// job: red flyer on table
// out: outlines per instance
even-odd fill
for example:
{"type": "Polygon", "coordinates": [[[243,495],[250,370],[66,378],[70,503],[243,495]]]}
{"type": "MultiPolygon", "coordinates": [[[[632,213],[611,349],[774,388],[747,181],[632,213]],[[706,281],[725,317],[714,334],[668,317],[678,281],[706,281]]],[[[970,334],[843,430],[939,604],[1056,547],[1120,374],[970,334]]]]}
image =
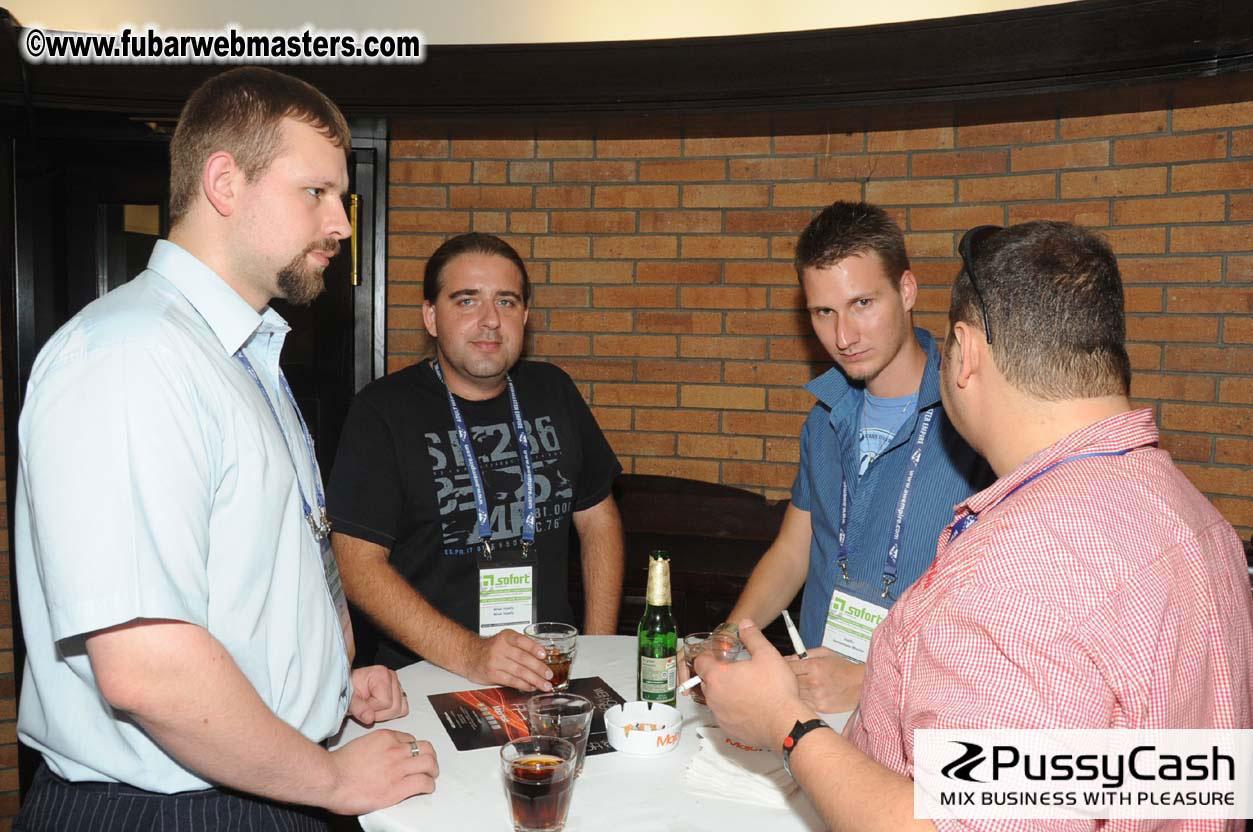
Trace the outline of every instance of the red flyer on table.
{"type": "MultiPolygon", "coordinates": [[[[535,694],[504,687],[497,687],[429,695],[429,700],[457,749],[462,751],[501,746],[516,738],[529,735],[527,701],[535,694]]],[[[604,711],[626,701],[600,677],[571,678],[567,692],[588,698],[595,707],[587,748],[587,756],[613,751],[608,742],[604,721],[604,711]]]]}

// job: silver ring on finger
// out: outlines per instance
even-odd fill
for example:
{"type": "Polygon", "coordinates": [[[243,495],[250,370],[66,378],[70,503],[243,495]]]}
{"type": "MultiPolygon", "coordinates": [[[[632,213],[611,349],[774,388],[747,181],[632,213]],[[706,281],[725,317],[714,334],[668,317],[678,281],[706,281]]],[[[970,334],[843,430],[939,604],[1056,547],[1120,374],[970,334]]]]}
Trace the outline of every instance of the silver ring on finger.
{"type": "Polygon", "coordinates": [[[420,750],[417,741],[410,741],[409,745],[410,747],[410,753],[411,757],[418,757],[420,754],[420,750]]]}

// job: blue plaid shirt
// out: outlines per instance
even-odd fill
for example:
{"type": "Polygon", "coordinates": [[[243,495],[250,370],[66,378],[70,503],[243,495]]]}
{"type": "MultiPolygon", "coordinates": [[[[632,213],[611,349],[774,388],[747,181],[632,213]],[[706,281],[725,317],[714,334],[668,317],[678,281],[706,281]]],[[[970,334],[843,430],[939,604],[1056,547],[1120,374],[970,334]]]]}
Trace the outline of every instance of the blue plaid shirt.
{"type": "Polygon", "coordinates": [[[890,605],[933,561],[939,532],[952,520],[954,506],[996,479],[984,461],[961,438],[943,411],[940,400],[939,349],[929,332],[915,327],[915,335],[928,356],[915,410],[861,478],[857,476],[859,457],[857,429],[865,387],[851,385],[837,366],[805,386],[818,398],[802,430],[800,465],[792,490],[792,505],[810,512],[812,529],[809,568],[802,601],[800,631],[807,648],[822,645],[826,614],[834,588],[844,584],[837,561],[842,481],[847,471],[848,513],[846,544],[850,550],[848,568],[853,583],[871,590],[851,593],[880,605],[890,605]],[[893,533],[894,519],[921,411],[937,409],[909,498],[902,529],[897,579],[888,599],[881,598],[884,568],[893,533]]]}

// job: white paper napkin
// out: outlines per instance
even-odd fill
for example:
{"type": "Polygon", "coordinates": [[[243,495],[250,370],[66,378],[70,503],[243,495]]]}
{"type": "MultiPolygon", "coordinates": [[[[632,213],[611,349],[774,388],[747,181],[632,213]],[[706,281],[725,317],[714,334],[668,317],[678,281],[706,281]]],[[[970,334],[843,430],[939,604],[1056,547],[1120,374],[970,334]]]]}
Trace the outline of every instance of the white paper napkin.
{"type": "Polygon", "coordinates": [[[790,795],[797,790],[796,784],[783,768],[781,758],[770,750],[753,748],[732,739],[721,729],[711,726],[702,726],[697,730],[702,742],[689,762],[686,771],[686,782],[689,793],[700,796],[781,808],[786,806],[790,795]]]}

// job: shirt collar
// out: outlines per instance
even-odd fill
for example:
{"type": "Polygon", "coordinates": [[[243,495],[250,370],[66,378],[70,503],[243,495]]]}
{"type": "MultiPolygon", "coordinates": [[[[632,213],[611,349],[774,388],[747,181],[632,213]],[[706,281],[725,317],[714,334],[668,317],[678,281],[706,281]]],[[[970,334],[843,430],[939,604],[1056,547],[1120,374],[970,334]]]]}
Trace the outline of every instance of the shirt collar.
{"type": "Polygon", "coordinates": [[[1157,444],[1158,433],[1152,410],[1147,408],[1123,412],[1081,428],[1030,457],[1010,473],[998,479],[989,487],[973,495],[956,507],[956,515],[979,514],[998,504],[1020,485],[1040,472],[1066,458],[1080,454],[1120,452],[1157,444]]]}
{"type": "Polygon", "coordinates": [[[148,262],[148,268],[159,274],[174,285],[206,322],[219,340],[227,354],[232,355],[260,329],[286,333],[290,328],[282,316],[268,306],[263,314],[256,311],[215,272],[197,258],[175,243],[163,239],[157,241],[148,262]]]}
{"type": "MultiPolygon", "coordinates": [[[[933,337],[927,330],[915,327],[913,331],[916,339],[927,355],[927,359],[918,395],[917,405],[919,410],[930,408],[940,403],[939,368],[940,355],[938,347],[933,337]]],[[[859,396],[865,388],[862,384],[852,385],[837,365],[809,382],[804,388],[829,408],[834,410],[837,404],[851,391],[855,391],[859,396]]]]}

